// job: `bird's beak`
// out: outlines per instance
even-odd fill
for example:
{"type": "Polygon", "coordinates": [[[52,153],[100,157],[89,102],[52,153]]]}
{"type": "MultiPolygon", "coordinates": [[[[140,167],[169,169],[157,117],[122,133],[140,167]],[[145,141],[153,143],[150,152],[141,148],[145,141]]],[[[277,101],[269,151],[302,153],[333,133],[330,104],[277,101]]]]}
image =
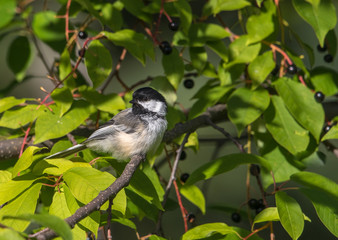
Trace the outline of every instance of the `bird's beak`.
{"type": "Polygon", "coordinates": [[[136,102],[132,99],[129,103],[135,104],[134,103],[136,102]]]}

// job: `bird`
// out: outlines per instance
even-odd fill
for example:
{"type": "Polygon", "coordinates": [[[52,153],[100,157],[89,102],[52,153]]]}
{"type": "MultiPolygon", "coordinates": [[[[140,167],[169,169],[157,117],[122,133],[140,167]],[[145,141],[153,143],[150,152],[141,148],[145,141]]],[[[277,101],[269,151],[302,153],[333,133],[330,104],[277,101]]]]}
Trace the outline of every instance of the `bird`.
{"type": "Polygon", "coordinates": [[[167,122],[166,118],[167,110],[167,104],[165,99],[162,94],[150,87],[143,87],[135,91],[131,101],[132,107],[121,111],[91,134],[88,138],[81,143],[73,146],[69,148],[46,157],[45,159],[63,158],[80,151],[88,148],[96,152],[107,153],[111,154],[113,158],[121,161],[130,159],[135,155],[141,155],[145,157],[147,153],[156,151],[160,143],[167,128],[167,122]]]}

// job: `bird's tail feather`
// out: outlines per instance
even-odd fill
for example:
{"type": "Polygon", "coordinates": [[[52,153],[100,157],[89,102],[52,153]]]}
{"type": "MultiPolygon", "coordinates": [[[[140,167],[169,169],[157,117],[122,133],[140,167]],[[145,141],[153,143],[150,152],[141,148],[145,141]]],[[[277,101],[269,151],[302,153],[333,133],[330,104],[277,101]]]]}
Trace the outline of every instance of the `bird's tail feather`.
{"type": "Polygon", "coordinates": [[[58,152],[47,157],[44,159],[58,158],[62,158],[70,155],[85,149],[87,148],[86,145],[82,144],[78,144],[74,146],[62,151],[58,152]]]}

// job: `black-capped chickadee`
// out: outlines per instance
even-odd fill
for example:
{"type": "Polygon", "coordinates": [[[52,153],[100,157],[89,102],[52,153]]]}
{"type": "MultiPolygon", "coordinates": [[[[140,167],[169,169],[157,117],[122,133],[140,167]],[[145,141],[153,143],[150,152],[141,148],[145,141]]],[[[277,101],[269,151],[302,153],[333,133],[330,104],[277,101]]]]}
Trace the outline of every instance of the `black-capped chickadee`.
{"type": "Polygon", "coordinates": [[[109,153],[115,158],[119,160],[126,160],[130,158],[134,155],[144,155],[151,151],[155,151],[162,139],[164,133],[167,127],[166,112],[167,114],[167,105],[164,97],[159,92],[149,87],[145,87],[139,89],[133,93],[133,99],[129,102],[132,103],[132,108],[125,109],[114,116],[114,117],[91,134],[88,139],[81,143],[60,152],[51,155],[45,158],[47,159],[54,158],[62,158],[82,150],[88,148],[98,152],[109,153]]]}

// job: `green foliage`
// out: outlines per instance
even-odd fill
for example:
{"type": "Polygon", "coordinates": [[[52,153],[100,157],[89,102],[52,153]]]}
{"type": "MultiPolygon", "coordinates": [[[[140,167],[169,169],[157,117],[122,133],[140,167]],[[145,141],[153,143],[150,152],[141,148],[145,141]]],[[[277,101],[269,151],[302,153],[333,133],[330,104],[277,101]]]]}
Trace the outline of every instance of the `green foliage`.
{"type": "MultiPolygon", "coordinates": [[[[20,137],[27,143],[49,145],[51,140],[54,144],[52,154],[85,140],[82,130],[92,130],[122,110],[130,106],[132,91],[147,83],[166,97],[168,105],[168,130],[174,129],[189,126],[193,129],[199,128],[194,121],[206,111],[218,104],[226,105],[227,114],[220,116],[212,112],[215,121],[228,121],[225,127],[227,135],[233,125],[237,130],[237,137],[246,138],[239,143],[246,147],[233,150],[199,165],[194,162],[189,165],[190,175],[185,183],[175,180],[176,194],[183,195],[183,200],[173,195],[167,198],[166,189],[168,165],[158,163],[158,158],[165,156],[169,162],[184,138],[184,133],[169,143],[162,143],[158,150],[136,170],[128,185],[113,198],[112,212],[108,214],[106,203],[70,228],[63,219],[70,217],[113,183],[122,174],[127,162],[119,162],[109,157],[100,157],[89,149],[66,159],[45,159],[45,147],[27,146],[21,156],[0,162],[0,222],[9,228],[0,227],[0,239],[22,239],[33,231],[38,231],[37,224],[54,230],[62,239],[84,239],[87,232],[98,233],[100,227],[107,224],[108,220],[128,227],[130,231],[141,232],[135,220],[151,219],[155,227],[166,214],[159,213],[180,208],[188,228],[185,233],[178,229],[181,239],[263,239],[253,233],[269,229],[270,224],[280,224],[292,239],[298,239],[310,225],[304,225],[304,220],[310,221],[301,201],[287,194],[285,183],[290,180],[300,194],[311,201],[318,217],[328,231],[338,238],[338,184],[325,176],[308,171],[309,166],[325,165],[322,149],[324,145],[337,153],[338,126],[337,107],[331,112],[329,105],[337,106],[338,73],[333,64],[321,65],[313,43],[318,42],[335,59],[337,50],[336,23],[336,10],[332,0],[300,0],[284,1],[262,0],[213,0],[198,2],[185,0],[161,1],[118,0],[114,1],[72,0],[46,1],[44,6],[28,1],[0,0],[0,40],[5,53],[5,63],[13,76],[9,85],[1,87],[0,112],[0,126],[1,140],[20,137]],[[261,170],[253,174],[264,200],[274,198],[264,210],[255,216],[243,210],[227,207],[226,197],[222,208],[213,208],[202,184],[241,166],[251,167],[258,165],[261,170]],[[204,223],[204,216],[210,209],[231,212],[238,212],[242,218],[253,219],[251,226],[244,229],[233,226],[226,220],[222,222],[204,223]],[[13,88],[25,86],[33,76],[46,77],[40,88],[47,91],[46,98],[18,98],[11,96],[13,88]],[[304,37],[294,25],[307,24],[315,31],[304,37]],[[202,213],[196,216],[202,220],[191,224],[189,217],[191,205],[202,213]],[[317,102],[313,94],[320,90],[326,97],[323,103],[317,102]],[[152,70],[145,79],[132,64],[138,64],[145,71],[152,70]],[[191,91],[192,101],[183,105],[184,91],[191,91]],[[33,59],[43,62],[44,68],[34,72],[33,59]],[[185,89],[183,80],[190,78],[194,84],[193,89],[185,89]],[[287,69],[293,63],[298,69],[296,74],[288,73],[287,69]],[[169,29],[167,24],[173,21],[178,24],[178,30],[169,29]],[[292,8],[296,16],[289,17],[284,8],[292,8]],[[168,52],[160,48],[162,41],[168,42],[168,52]],[[89,37],[84,39],[78,36],[79,31],[85,31],[89,37]],[[188,125],[175,125],[182,122],[188,125]]],[[[193,151],[199,156],[203,133],[191,132],[184,151],[193,151]]],[[[249,193],[253,183],[247,179],[247,189],[233,189],[225,191],[227,195],[240,191],[249,193]]],[[[0,157],[9,150],[0,143],[0,157]]],[[[149,240],[165,239],[159,235],[150,235],[149,240]]],[[[17,156],[22,147],[16,147],[17,156]]]]}

